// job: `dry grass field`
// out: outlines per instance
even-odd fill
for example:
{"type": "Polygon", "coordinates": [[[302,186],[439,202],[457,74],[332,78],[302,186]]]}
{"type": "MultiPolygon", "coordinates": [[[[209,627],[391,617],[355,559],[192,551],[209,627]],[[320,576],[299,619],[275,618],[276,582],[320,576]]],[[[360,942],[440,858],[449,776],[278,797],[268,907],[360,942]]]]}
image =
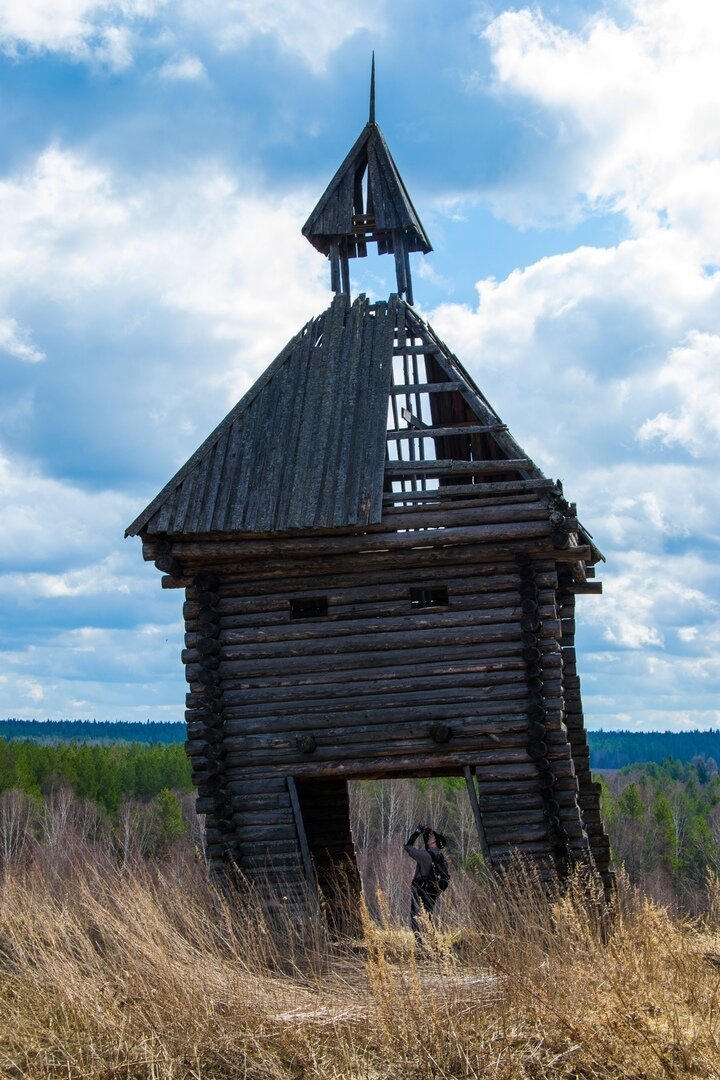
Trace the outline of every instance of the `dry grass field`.
{"type": "Polygon", "coordinates": [[[428,931],[426,952],[417,953],[410,934],[389,917],[364,921],[364,933],[350,940],[332,938],[319,918],[302,917],[282,907],[270,920],[252,897],[219,893],[207,879],[202,863],[184,857],[158,864],[117,865],[94,849],[78,849],[6,869],[0,897],[0,1073],[3,1077],[297,1080],[308,1078],[494,1078],[629,1078],[720,1077],[720,889],[711,881],[704,921],[679,921],[620,882],[616,909],[608,920],[592,892],[580,880],[550,904],[534,881],[520,873],[503,884],[458,876],[441,901],[437,931],[428,931]]]}

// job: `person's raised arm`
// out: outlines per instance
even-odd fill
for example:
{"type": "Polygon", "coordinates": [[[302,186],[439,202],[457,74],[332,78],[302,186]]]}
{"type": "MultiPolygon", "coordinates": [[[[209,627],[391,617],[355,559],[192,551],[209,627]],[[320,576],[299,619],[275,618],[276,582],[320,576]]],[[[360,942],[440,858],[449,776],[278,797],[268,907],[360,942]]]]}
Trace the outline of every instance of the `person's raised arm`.
{"type": "Polygon", "coordinates": [[[418,826],[410,835],[403,849],[414,859],[419,862],[421,853],[426,854],[423,850],[414,847],[415,843],[418,838],[424,831],[424,826],[418,826]]]}

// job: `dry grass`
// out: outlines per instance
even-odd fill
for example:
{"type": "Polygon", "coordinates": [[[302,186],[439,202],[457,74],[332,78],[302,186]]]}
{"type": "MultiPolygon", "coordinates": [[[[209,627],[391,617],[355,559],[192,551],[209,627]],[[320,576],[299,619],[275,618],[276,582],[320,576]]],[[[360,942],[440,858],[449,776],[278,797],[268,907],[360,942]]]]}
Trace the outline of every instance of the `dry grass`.
{"type": "Polygon", "coordinates": [[[80,850],[60,868],[40,864],[6,870],[0,898],[0,1072],[3,1077],[180,1078],[272,1080],[310,1078],[554,1078],[720,1077],[719,994],[717,887],[707,924],[680,922],[621,883],[619,903],[610,927],[591,889],[579,879],[550,905],[536,882],[520,869],[503,883],[454,879],[438,930],[428,929],[426,952],[418,955],[411,936],[387,915],[378,923],[365,918],[362,942],[332,941],[319,919],[301,918],[281,906],[271,920],[251,897],[219,894],[192,860],[153,868],[141,865],[119,869],[109,860],[80,850]]]}

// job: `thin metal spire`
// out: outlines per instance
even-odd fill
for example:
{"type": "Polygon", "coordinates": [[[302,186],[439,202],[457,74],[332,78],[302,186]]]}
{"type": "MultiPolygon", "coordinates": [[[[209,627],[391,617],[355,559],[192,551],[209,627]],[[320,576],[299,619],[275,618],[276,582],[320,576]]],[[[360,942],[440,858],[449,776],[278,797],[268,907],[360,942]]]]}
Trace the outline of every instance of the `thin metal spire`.
{"type": "Polygon", "coordinates": [[[369,124],[375,124],[375,61],[374,50],[372,54],[371,73],[370,93],[369,116],[369,124]]]}

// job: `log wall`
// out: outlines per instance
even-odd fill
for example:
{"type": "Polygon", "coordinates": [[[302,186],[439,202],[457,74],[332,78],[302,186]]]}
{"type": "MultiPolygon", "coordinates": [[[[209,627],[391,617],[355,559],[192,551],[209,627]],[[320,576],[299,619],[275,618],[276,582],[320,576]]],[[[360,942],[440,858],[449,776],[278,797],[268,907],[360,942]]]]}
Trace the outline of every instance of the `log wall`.
{"type": "MultiPolygon", "coordinates": [[[[287,777],[295,778],[308,814],[313,783],[346,783],[348,778],[460,774],[468,766],[476,780],[481,817],[492,861],[497,864],[517,850],[559,870],[591,849],[600,869],[607,874],[607,841],[600,822],[597,792],[590,779],[573,648],[573,580],[562,552],[545,547],[527,552],[523,537],[499,551],[485,543],[445,543],[444,531],[426,530],[392,551],[378,543],[345,545],[316,557],[311,545],[294,557],[287,541],[244,561],[215,545],[215,565],[207,570],[207,550],[196,552],[191,543],[173,545],[172,558],[193,572],[185,603],[188,743],[200,810],[206,814],[208,856],[216,867],[231,857],[248,877],[281,876],[287,889],[301,888],[306,873],[287,777]],[[413,608],[410,588],[447,588],[448,605],[413,608]],[[322,597],[328,602],[326,616],[292,619],[290,601],[322,597]]],[[[352,843],[342,828],[333,842],[349,866],[353,861],[352,843]]],[[[317,867],[322,861],[319,844],[309,837],[317,867]]]]}

